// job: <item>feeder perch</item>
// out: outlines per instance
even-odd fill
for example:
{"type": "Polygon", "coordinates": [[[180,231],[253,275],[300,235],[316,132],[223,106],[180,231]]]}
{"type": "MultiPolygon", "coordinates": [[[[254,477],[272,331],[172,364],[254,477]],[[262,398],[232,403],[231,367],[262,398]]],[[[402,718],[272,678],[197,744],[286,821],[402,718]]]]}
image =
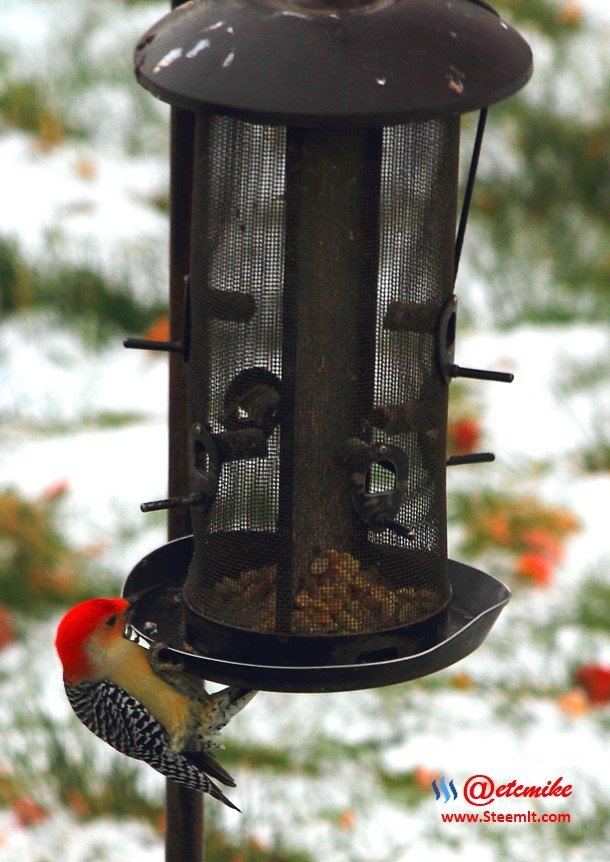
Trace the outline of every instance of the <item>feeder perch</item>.
{"type": "Polygon", "coordinates": [[[128,578],[125,594],[153,587],[135,606],[132,635],[144,645],[164,643],[168,654],[205,679],[276,691],[329,691],[373,687],[416,678],[448,666],[479,646],[511,594],[492,576],[447,558],[446,466],[493,460],[491,452],[446,459],[448,390],[456,376],[509,381],[513,375],[462,368],[455,363],[457,301],[454,288],[487,107],[519,90],[531,73],[531,52],[521,36],[480,0],[299,0],[201,0],[180,6],[145,33],[136,50],[136,77],[154,96],[196,115],[190,272],[183,342],[150,343],[129,339],[126,346],[183,353],[188,390],[189,484],[178,497],[146,504],[147,509],[189,505],[194,535],[171,542],[142,559],[128,578]],[[465,196],[458,223],[458,151],[461,113],[482,111],[465,196]]]}

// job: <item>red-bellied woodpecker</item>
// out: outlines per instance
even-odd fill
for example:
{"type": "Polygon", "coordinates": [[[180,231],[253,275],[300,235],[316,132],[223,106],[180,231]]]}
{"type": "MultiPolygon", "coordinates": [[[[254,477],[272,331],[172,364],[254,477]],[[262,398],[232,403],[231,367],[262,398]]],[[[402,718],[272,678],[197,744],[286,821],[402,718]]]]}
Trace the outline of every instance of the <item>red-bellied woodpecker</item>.
{"type": "Polygon", "coordinates": [[[55,644],[63,668],[65,689],[73,710],[84,725],[101,739],[123,754],[144,761],[168,778],[191,789],[210,794],[231,807],[236,808],[211,780],[210,776],[229,786],[235,786],[234,780],[209,752],[219,745],[216,739],[218,733],[257,693],[244,688],[229,687],[213,694],[207,693],[201,680],[185,672],[180,666],[164,664],[159,658],[159,649],[146,650],[124,636],[130,606],[127,600],[119,598],[98,598],[85,601],[69,610],[59,624],[55,644]]]}

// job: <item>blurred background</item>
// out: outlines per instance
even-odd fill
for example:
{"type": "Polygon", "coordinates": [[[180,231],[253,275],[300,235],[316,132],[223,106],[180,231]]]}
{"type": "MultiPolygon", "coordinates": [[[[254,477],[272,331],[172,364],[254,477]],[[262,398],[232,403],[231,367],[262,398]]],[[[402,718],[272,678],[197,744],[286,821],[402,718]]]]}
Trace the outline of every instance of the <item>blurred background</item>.
{"type": "MultiPolygon", "coordinates": [[[[609,847],[610,595],[607,513],[610,487],[608,302],[610,270],[609,6],[606,0],[496,0],[496,8],[522,31],[534,49],[535,77],[522,93],[491,110],[458,285],[460,301],[459,364],[514,371],[512,386],[456,381],[451,386],[449,455],[491,449],[497,462],[449,471],[450,555],[505,579],[515,595],[481,650],[451,669],[416,682],[373,691],[332,695],[261,694],[229,727],[222,762],[236,775],[241,814],[206,804],[208,862],[400,862],[411,859],[530,860],[533,841],[540,859],[601,861],[609,847]],[[561,776],[575,788],[570,799],[497,803],[495,811],[570,812],[571,824],[443,824],[430,782],[444,775],[459,787],[474,772],[533,785],[561,776]]],[[[166,540],[163,513],[140,515],[139,502],[165,496],[167,371],[164,357],[122,350],[125,335],[163,338],[167,332],[168,109],[135,85],[132,49],[141,34],[170,6],[160,0],[1,0],[0,19],[0,860],[120,862],[134,855],[143,862],[162,860],[164,781],[150,769],[113,753],[80,726],[67,705],[52,641],[63,610],[86,596],[116,594],[137,559],[166,540]]],[[[463,165],[467,165],[474,135],[475,116],[463,120],[463,165]]]]}

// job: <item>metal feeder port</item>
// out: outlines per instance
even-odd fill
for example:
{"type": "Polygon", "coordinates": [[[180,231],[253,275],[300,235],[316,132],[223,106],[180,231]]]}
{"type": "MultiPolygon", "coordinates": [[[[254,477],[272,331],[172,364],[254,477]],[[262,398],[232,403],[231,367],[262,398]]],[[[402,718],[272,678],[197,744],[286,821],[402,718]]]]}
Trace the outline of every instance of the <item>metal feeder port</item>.
{"type": "MultiPolygon", "coordinates": [[[[459,367],[455,362],[457,302],[454,287],[488,106],[516,92],[531,75],[531,52],[521,36],[480,0],[403,0],[372,2],[257,0],[199,0],[177,8],[146,33],[136,49],[137,80],[157,97],[195,114],[191,252],[183,340],[153,347],[182,353],[188,389],[189,485],[179,497],[145,504],[144,509],[190,506],[193,535],[150,553],[129,575],[125,594],[156,586],[134,608],[133,633],[144,645],[156,641],[204,678],[278,691],[331,691],[386,685],[431,673],[464,657],[480,644],[511,594],[494,578],[447,558],[446,465],[494,459],[489,453],[446,460],[448,386],[456,375],[510,382],[512,374],[459,367]],[[481,110],[465,198],[458,218],[458,157],[461,113],[481,110]]],[[[130,339],[128,347],[151,347],[150,343],[130,339]]]]}

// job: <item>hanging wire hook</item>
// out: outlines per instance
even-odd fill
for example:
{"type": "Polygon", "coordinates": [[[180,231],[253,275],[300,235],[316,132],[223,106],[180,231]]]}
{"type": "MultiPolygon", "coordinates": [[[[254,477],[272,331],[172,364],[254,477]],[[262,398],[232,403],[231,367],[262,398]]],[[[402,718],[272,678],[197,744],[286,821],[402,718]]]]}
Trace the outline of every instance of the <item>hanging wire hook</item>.
{"type": "MultiPolygon", "coordinates": [[[[469,172],[456,239],[454,267],[454,283],[457,276],[462,250],[471,201],[475,183],[478,165],[488,112],[488,108],[483,108],[480,112],[469,172]]],[[[497,10],[483,0],[468,0],[476,5],[485,9],[497,17],[501,17],[497,10]]]]}
{"type": "Polygon", "coordinates": [[[469,172],[464,197],[456,239],[455,250],[454,273],[454,281],[457,276],[464,240],[465,233],[474,187],[488,112],[488,108],[483,108],[480,112],[469,172]]]}

